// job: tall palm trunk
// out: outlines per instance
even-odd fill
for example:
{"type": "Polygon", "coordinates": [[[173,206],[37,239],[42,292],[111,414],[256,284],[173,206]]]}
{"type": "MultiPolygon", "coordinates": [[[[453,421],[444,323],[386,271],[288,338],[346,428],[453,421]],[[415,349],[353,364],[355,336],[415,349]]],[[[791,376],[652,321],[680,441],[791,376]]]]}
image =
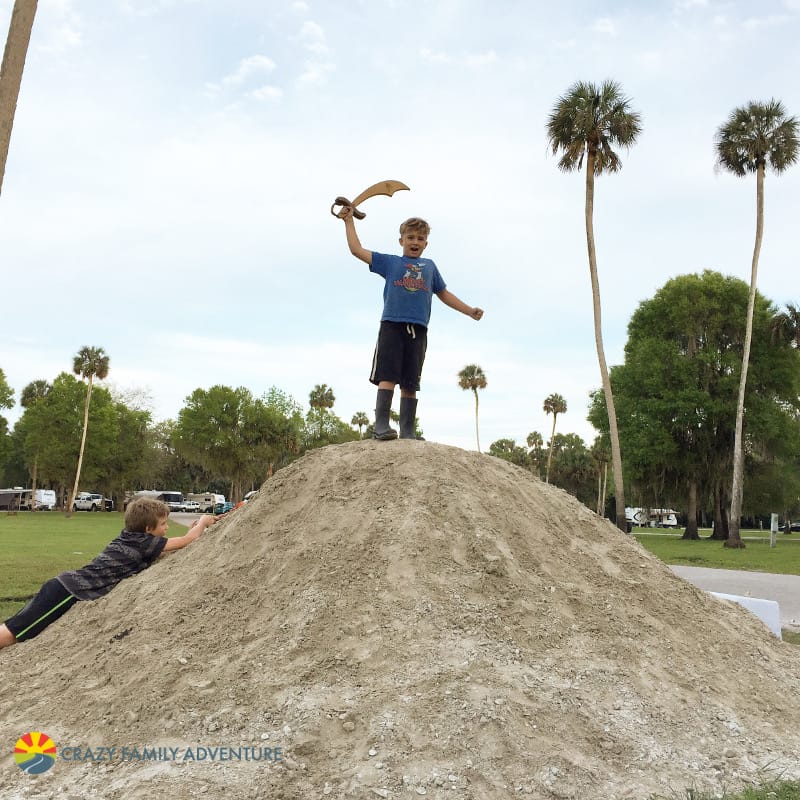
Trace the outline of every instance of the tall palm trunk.
{"type": "Polygon", "coordinates": [[[93,379],[93,375],[90,374],[88,380],[87,391],[85,403],[83,428],[81,442],[74,486],[72,492],[66,512],[66,516],[71,516],[73,508],[78,491],[79,484],[88,426],[88,419],[93,379]]]}
{"type": "Polygon", "coordinates": [[[479,453],[481,452],[479,438],[478,415],[478,404],[479,406],[478,392],[476,387],[473,387],[473,391],[475,395],[475,417],[476,437],[477,449],[479,453]]]}
{"type": "Polygon", "coordinates": [[[546,467],[546,483],[549,483],[549,475],[550,471],[552,454],[553,450],[555,429],[556,425],[557,413],[553,413],[553,422],[552,426],[550,444],[548,452],[548,457],[546,467]]]}
{"type": "Polygon", "coordinates": [[[32,495],[31,510],[32,512],[36,510],[36,494],[37,488],[38,466],[38,456],[39,454],[37,450],[34,459],[34,463],[32,473],[32,495]]]}
{"type": "Polygon", "coordinates": [[[15,0],[14,4],[0,72],[0,192],[1,192],[9,149],[11,133],[21,85],[22,76],[38,0],[15,0]]]}
{"type": "Polygon", "coordinates": [[[621,530],[627,532],[621,452],[615,408],[609,374],[605,357],[602,334],[600,294],[593,229],[594,176],[595,154],[590,147],[586,161],[586,186],[585,221],[593,303],[595,338],[603,388],[608,413],[612,459],[612,467],[615,486],[616,512],[616,525],[621,530]]]}
{"type": "Polygon", "coordinates": [[[603,462],[598,464],[598,491],[596,507],[596,511],[597,515],[603,517],[604,515],[606,489],[608,470],[608,462],[603,462]]]}
{"type": "Polygon", "coordinates": [[[758,266],[763,233],[764,187],[765,166],[760,162],[757,169],[757,218],[755,242],[751,268],[751,278],[748,302],[744,345],[737,408],[733,461],[733,475],[728,538],[725,543],[726,547],[741,548],[745,546],[740,535],[740,524],[743,496],[744,468],[743,429],[744,406],[753,324],[755,297],[756,299],[758,266]]]}

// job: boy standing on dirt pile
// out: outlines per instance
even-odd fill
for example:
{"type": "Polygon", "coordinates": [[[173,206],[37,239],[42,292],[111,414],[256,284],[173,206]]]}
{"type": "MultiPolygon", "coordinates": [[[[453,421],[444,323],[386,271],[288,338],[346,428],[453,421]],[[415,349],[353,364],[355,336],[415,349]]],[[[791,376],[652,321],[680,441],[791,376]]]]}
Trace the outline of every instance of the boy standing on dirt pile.
{"type": "Polygon", "coordinates": [[[370,251],[362,246],[356,232],[352,207],[344,206],[338,214],[345,224],[347,242],[351,253],[369,266],[371,271],[385,278],[384,305],[378,340],[375,350],[370,381],[378,387],[375,414],[374,439],[389,440],[397,438],[397,433],[389,424],[391,405],[395,386],[399,383],[401,390],[400,415],[400,438],[414,439],[417,399],[427,343],[427,329],[430,317],[433,293],[448,306],[477,320],[483,316],[483,310],[466,304],[449,291],[434,262],[421,256],[427,245],[430,226],[421,218],[411,218],[400,224],[400,240],[403,256],[388,255],[370,251]]]}
{"type": "Polygon", "coordinates": [[[23,609],[0,626],[0,648],[33,638],[72,607],[78,600],[94,600],[107,594],[122,580],[147,568],[162,554],[183,548],[201,536],[205,529],[217,521],[217,517],[206,514],[197,519],[187,533],[180,537],[167,538],[169,507],[164,503],[149,497],[140,497],[130,503],[125,513],[125,529],[89,564],[77,570],[65,572],[45,582],[37,594],[23,609]]]}

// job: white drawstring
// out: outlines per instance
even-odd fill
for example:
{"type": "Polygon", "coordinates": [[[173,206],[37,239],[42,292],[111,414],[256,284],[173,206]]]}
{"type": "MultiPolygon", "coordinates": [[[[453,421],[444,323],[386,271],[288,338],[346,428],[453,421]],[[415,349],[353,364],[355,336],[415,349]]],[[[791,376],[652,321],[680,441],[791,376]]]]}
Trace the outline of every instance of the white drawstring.
{"type": "Polygon", "coordinates": [[[407,324],[407,333],[412,336],[412,339],[416,339],[415,328],[416,327],[412,324],[407,324]]]}

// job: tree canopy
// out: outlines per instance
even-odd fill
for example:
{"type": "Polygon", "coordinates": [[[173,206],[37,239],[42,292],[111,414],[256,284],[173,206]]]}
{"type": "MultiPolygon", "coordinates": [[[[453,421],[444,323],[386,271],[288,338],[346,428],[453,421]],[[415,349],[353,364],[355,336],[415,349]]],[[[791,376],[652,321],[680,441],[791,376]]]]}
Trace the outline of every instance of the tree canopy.
{"type": "MultiPolygon", "coordinates": [[[[749,287],[743,281],[708,270],[700,274],[684,275],[667,282],[652,299],[642,302],[629,322],[624,364],[612,369],[611,377],[619,408],[620,432],[627,473],[643,503],[661,507],[686,508],[691,485],[695,485],[706,508],[724,506],[729,497],[733,437],[749,287]]],[[[798,443],[798,397],[800,393],[800,353],[789,346],[774,346],[770,331],[775,309],[759,294],[755,306],[752,369],[746,399],[746,451],[751,475],[779,458],[790,458],[798,443]]],[[[589,419],[598,429],[608,431],[602,392],[595,392],[589,419]]],[[[751,513],[766,512],[769,508],[755,506],[751,495],[747,506],[751,513]]]]}

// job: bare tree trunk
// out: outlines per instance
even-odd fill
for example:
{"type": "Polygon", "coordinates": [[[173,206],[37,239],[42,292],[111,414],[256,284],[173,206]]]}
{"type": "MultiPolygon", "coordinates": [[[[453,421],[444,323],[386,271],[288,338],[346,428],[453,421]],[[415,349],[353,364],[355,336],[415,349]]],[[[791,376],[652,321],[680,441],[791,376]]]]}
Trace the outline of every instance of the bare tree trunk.
{"type": "Polygon", "coordinates": [[[598,464],[598,490],[596,508],[596,512],[599,516],[601,513],[601,507],[602,485],[602,466],[598,464]]]}
{"type": "Polygon", "coordinates": [[[682,538],[687,539],[696,540],[700,538],[699,535],[697,521],[697,484],[695,479],[689,480],[688,495],[687,522],[685,531],[682,538]]]}
{"type": "Polygon", "coordinates": [[[2,189],[5,170],[10,144],[11,133],[17,105],[25,62],[38,0],[15,0],[14,4],[0,72],[0,193],[2,189]]]}
{"type": "Polygon", "coordinates": [[[32,493],[31,512],[34,512],[36,509],[36,495],[37,487],[38,465],[38,451],[35,456],[32,474],[32,493]]]}
{"type": "Polygon", "coordinates": [[[612,389],[603,346],[600,294],[593,229],[594,172],[595,154],[590,150],[587,155],[586,166],[586,185],[585,220],[590,273],[593,300],[594,326],[596,345],[609,422],[613,474],[615,485],[616,515],[616,525],[622,532],[627,532],[622,464],[618,428],[612,389]]]}
{"type": "Polygon", "coordinates": [[[83,428],[75,481],[71,496],[69,500],[66,512],[67,517],[71,516],[73,508],[78,491],[79,484],[88,426],[88,419],[93,380],[93,374],[89,374],[85,404],[83,428]]]}
{"type": "Polygon", "coordinates": [[[727,515],[727,506],[724,487],[721,484],[714,488],[714,529],[712,534],[709,538],[723,541],[727,540],[729,533],[729,527],[727,515]]]}
{"type": "Polygon", "coordinates": [[[478,418],[478,406],[479,402],[477,389],[473,388],[475,396],[476,405],[475,410],[475,419],[476,435],[477,449],[479,453],[481,452],[479,439],[478,418]]]}
{"type": "MultiPolygon", "coordinates": [[[[603,517],[605,516],[605,506],[607,494],[608,462],[604,462],[603,486],[602,489],[602,500],[599,514],[603,517]]],[[[626,531],[627,529],[627,522],[626,524],[626,531]]]]}
{"type": "Polygon", "coordinates": [[[607,491],[608,463],[605,461],[598,465],[598,492],[596,512],[599,516],[604,517],[605,507],[605,502],[607,491]]]}
{"type": "Polygon", "coordinates": [[[550,445],[548,451],[548,456],[546,468],[546,483],[549,483],[549,475],[550,471],[552,454],[553,450],[555,429],[556,425],[557,414],[555,412],[553,415],[553,422],[552,426],[551,435],[550,445]]]}
{"type": "Polygon", "coordinates": [[[744,405],[751,344],[759,258],[763,234],[764,188],[764,163],[759,163],[757,170],[757,214],[756,235],[751,268],[751,280],[748,302],[745,337],[737,409],[734,448],[733,478],[731,494],[730,521],[730,534],[724,546],[734,548],[746,547],[740,536],[740,523],[743,498],[744,464],[743,429],[744,405]]]}

